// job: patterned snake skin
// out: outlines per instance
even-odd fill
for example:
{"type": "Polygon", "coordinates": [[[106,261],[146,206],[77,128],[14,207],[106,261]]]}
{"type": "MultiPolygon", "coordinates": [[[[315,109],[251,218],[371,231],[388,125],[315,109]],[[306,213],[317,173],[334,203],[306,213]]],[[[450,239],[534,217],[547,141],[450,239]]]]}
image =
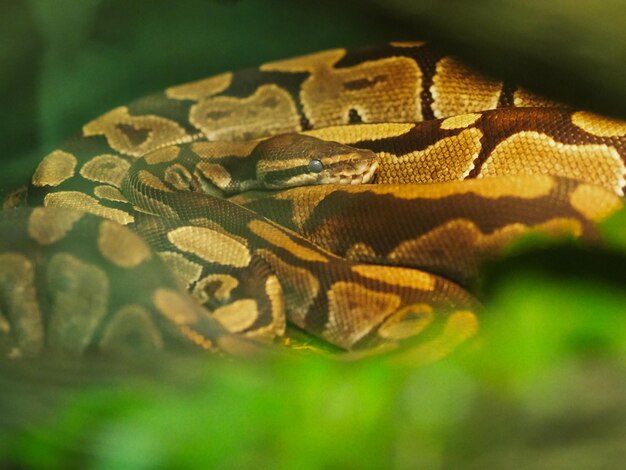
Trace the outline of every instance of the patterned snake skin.
{"type": "Polygon", "coordinates": [[[508,242],[531,230],[597,240],[596,223],[619,208],[626,183],[626,124],[552,103],[515,86],[485,78],[426,43],[395,43],[358,50],[337,49],[265,64],[255,69],[230,72],[176,87],[114,109],[84,125],[80,132],[42,159],[28,190],[27,206],[4,211],[0,220],[4,236],[0,244],[0,354],[15,358],[40,354],[146,353],[171,347],[242,352],[255,340],[283,339],[287,323],[342,349],[390,349],[408,342],[420,361],[441,358],[477,334],[481,305],[465,288],[477,275],[480,261],[497,255],[508,242]]]}

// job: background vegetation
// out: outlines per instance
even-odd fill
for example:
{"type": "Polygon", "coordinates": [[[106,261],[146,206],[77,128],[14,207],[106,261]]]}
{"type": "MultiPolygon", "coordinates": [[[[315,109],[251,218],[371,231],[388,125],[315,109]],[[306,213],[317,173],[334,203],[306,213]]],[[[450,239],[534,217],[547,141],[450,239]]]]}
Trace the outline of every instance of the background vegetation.
{"type": "MultiPolygon", "coordinates": [[[[487,268],[483,288],[488,308],[479,344],[447,360],[422,368],[375,359],[350,364],[306,354],[277,355],[248,362],[224,358],[160,358],[151,363],[56,362],[43,359],[28,363],[0,362],[0,464],[47,468],[290,467],[305,468],[469,468],[502,467],[547,468],[617,468],[626,458],[626,327],[625,304],[626,216],[620,213],[604,225],[605,249],[529,241],[512,250],[511,257],[487,268]]],[[[532,88],[575,104],[626,118],[626,7],[622,1],[454,0],[304,1],[300,0],[174,1],[156,0],[3,0],[0,9],[0,136],[3,151],[0,187],[4,192],[26,182],[41,156],[83,123],[110,108],[166,86],[227,70],[330,47],[375,43],[388,40],[430,39],[494,75],[512,77],[532,88]]]]}

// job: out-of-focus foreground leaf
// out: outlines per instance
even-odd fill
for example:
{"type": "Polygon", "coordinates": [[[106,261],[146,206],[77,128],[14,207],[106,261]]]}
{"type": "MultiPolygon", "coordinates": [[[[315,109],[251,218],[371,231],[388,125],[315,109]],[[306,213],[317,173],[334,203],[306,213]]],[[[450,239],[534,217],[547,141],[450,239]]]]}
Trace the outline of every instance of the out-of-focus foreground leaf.
{"type": "Polygon", "coordinates": [[[491,299],[480,342],[452,359],[424,367],[375,359],[348,364],[314,356],[278,356],[250,362],[210,358],[183,359],[170,357],[132,367],[87,361],[71,366],[48,362],[2,365],[0,384],[10,407],[1,408],[5,434],[0,454],[8,461],[60,469],[81,462],[103,468],[225,467],[317,468],[324,467],[393,468],[506,467],[513,461],[523,468],[615,468],[625,458],[626,418],[626,349],[625,291],[590,280],[573,283],[526,267],[510,268],[508,279],[500,279],[491,299]]]}

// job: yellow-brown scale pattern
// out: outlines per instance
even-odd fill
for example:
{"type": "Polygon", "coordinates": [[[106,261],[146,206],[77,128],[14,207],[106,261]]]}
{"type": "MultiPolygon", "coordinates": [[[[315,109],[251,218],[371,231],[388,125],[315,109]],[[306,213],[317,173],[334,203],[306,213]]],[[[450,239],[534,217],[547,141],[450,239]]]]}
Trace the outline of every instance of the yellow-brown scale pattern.
{"type": "Polygon", "coordinates": [[[226,73],[174,87],[115,109],[84,125],[80,133],[43,158],[34,174],[26,203],[33,208],[4,211],[0,224],[4,234],[0,244],[0,354],[17,358],[50,350],[61,354],[148,353],[172,347],[250,353],[249,339],[272,340],[284,334],[288,322],[343,349],[389,350],[410,341],[406,357],[418,363],[444,357],[477,334],[481,306],[463,287],[477,275],[480,261],[498,254],[509,241],[531,230],[597,239],[595,224],[619,208],[626,184],[625,149],[626,124],[582,111],[569,110],[517,87],[482,75],[427,43],[397,42],[365,49],[336,49],[265,64],[255,69],[226,73]],[[282,183],[269,187],[270,178],[280,175],[282,183]],[[374,173],[376,184],[366,184],[374,173]]]}

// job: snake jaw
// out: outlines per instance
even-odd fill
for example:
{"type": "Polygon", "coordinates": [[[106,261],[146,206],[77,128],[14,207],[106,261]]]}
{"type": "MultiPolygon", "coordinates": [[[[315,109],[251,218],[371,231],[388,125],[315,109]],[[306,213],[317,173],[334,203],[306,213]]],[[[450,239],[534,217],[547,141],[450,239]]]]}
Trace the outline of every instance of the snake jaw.
{"type": "Polygon", "coordinates": [[[374,160],[370,166],[370,167],[363,175],[363,177],[361,183],[365,184],[366,183],[372,183],[379,166],[378,160],[374,160]]]}
{"type": "Polygon", "coordinates": [[[372,181],[376,171],[378,168],[378,162],[374,159],[363,171],[356,173],[343,174],[341,173],[337,175],[328,175],[320,180],[319,184],[334,184],[351,185],[366,184],[372,181]]]}
{"type": "Polygon", "coordinates": [[[377,156],[373,151],[346,147],[350,150],[342,154],[338,154],[321,161],[326,163],[324,171],[319,174],[318,181],[313,184],[330,184],[353,185],[369,183],[372,179],[379,166],[377,156]]]}

